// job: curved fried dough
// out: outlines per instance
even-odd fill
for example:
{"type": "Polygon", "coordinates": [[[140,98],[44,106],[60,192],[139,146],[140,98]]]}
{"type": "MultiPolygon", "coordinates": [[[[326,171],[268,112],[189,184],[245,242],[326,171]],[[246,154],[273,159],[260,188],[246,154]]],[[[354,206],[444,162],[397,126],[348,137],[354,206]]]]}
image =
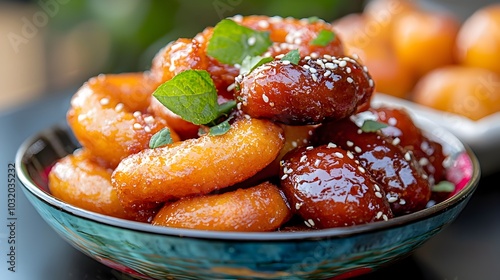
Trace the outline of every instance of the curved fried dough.
{"type": "Polygon", "coordinates": [[[180,228],[185,228],[209,230],[254,232],[259,231],[272,231],[278,228],[291,217],[291,211],[282,194],[278,188],[270,183],[266,182],[257,186],[246,189],[239,189],[234,191],[221,194],[185,198],[164,206],[153,219],[152,224],[156,225],[180,228]]]}
{"type": "Polygon", "coordinates": [[[193,195],[206,194],[219,189],[227,187],[251,177],[274,160],[283,146],[284,139],[281,127],[269,121],[254,119],[240,119],[235,122],[226,134],[218,136],[205,135],[195,139],[190,139],[163,147],[154,149],[147,149],[124,159],[115,170],[112,177],[112,181],[125,208],[146,209],[158,205],[158,203],[193,195]]]}

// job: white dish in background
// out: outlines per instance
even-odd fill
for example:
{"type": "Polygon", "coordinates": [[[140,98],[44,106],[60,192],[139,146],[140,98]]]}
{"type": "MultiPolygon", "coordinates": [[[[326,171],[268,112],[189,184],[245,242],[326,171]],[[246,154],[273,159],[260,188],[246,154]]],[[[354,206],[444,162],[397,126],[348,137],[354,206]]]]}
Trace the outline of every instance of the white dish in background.
{"type": "Polygon", "coordinates": [[[383,104],[402,107],[408,109],[410,114],[416,118],[423,118],[431,121],[448,130],[470,146],[478,158],[480,163],[482,174],[486,175],[500,170],[500,112],[476,121],[454,114],[437,110],[406,100],[380,93],[376,93],[373,98],[372,105],[379,106],[383,104]]]}

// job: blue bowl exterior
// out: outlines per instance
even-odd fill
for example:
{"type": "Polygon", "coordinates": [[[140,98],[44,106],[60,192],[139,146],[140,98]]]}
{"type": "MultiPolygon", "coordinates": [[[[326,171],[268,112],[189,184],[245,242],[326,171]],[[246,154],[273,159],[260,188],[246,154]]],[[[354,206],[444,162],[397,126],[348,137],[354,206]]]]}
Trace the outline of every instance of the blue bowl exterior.
{"type": "Polygon", "coordinates": [[[322,279],[336,276],[346,272],[358,269],[369,271],[408,254],[440,231],[443,227],[452,222],[463,209],[470,197],[466,197],[446,210],[416,222],[403,225],[350,236],[325,238],[314,240],[285,240],[279,241],[251,240],[242,241],[194,238],[159,234],[112,226],[77,216],[53,206],[41,200],[27,189],[23,188],[26,195],[39,213],[55,231],[75,247],[89,256],[107,265],[140,279],[163,279],[167,278],[188,279],[322,279]]]}

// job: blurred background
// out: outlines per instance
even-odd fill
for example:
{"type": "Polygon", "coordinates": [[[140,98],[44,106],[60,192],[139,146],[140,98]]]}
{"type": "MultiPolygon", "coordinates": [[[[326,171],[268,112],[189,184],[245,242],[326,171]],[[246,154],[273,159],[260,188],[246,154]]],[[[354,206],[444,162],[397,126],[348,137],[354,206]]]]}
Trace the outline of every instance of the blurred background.
{"type": "MultiPolygon", "coordinates": [[[[256,14],[302,17],[318,16],[328,21],[333,21],[344,15],[362,11],[366,2],[359,0],[350,1],[330,0],[304,1],[300,0],[277,1],[259,0],[192,0],[188,1],[160,0],[28,0],[21,1],[0,1],[0,114],[10,111],[28,102],[72,88],[76,88],[89,78],[100,73],[111,73],[147,70],[155,53],[167,43],[179,37],[192,37],[206,26],[215,24],[223,18],[237,14],[247,15],[256,14]]],[[[462,21],[478,8],[494,1],[484,0],[467,1],[435,0],[425,3],[451,9],[462,21]]]]}

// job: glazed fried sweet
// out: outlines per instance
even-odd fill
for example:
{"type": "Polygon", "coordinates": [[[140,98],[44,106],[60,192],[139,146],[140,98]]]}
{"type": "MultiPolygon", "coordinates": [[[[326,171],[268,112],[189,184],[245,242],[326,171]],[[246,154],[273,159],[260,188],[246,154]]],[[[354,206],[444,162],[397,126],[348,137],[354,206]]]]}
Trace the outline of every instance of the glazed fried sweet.
{"type": "Polygon", "coordinates": [[[406,110],[400,108],[381,107],[369,109],[377,116],[378,121],[388,124],[389,126],[380,130],[381,133],[391,138],[394,143],[397,143],[406,150],[412,151],[419,164],[424,170],[429,178],[429,183],[433,185],[445,179],[446,175],[443,163],[446,157],[443,152],[442,145],[436,142],[423,135],[421,130],[414,124],[412,119],[406,110]]]}
{"type": "Polygon", "coordinates": [[[332,144],[316,147],[308,146],[293,151],[286,155],[283,161],[281,173],[281,185],[293,211],[297,213],[304,219],[304,223],[309,227],[318,229],[336,227],[343,227],[390,219],[393,215],[390,207],[385,197],[384,191],[361,166],[357,163],[352,154],[332,144]]]}
{"type": "Polygon", "coordinates": [[[56,163],[49,174],[49,188],[52,195],[72,205],[91,211],[110,216],[122,218],[129,218],[122,207],[111,184],[111,176],[112,170],[102,167],[93,160],[91,154],[84,150],[77,150],[72,154],[68,155],[56,163]]]}
{"type": "Polygon", "coordinates": [[[372,175],[375,180],[385,192],[388,200],[395,215],[400,215],[417,211],[425,208],[431,196],[431,189],[425,173],[419,164],[411,151],[405,150],[395,141],[377,132],[363,132],[354,122],[349,119],[345,119],[340,121],[327,123],[316,129],[316,137],[315,141],[317,144],[334,143],[353,154],[358,159],[361,166],[372,175]]]}
{"type": "Polygon", "coordinates": [[[240,90],[236,92],[236,96],[241,105],[238,105],[244,113],[256,118],[263,118],[291,125],[317,124],[325,121],[345,118],[358,110],[366,109],[375,86],[368,73],[367,69],[353,59],[346,57],[341,58],[325,55],[321,57],[313,56],[306,56],[300,60],[298,64],[294,64],[287,60],[275,60],[258,67],[249,74],[244,76],[238,81],[240,90]]]}
{"type": "Polygon", "coordinates": [[[291,217],[291,211],[279,189],[271,183],[266,182],[256,186],[245,189],[240,189],[227,193],[184,198],[172,203],[166,204],[158,213],[153,220],[151,224],[171,227],[210,230],[251,232],[256,231],[274,231],[291,217]]]}
{"type": "Polygon", "coordinates": [[[122,161],[113,173],[112,181],[122,203],[126,209],[146,209],[153,208],[166,201],[193,195],[207,194],[213,191],[227,187],[249,178],[265,167],[275,159],[282,147],[284,142],[283,131],[280,126],[269,121],[243,118],[235,122],[226,134],[218,136],[205,135],[195,139],[191,139],[154,149],[147,149],[128,157],[122,161]]]}
{"type": "MultiPolygon", "coordinates": [[[[91,79],[83,85],[73,97],[71,101],[71,107],[67,113],[67,120],[78,141],[97,158],[108,163],[109,167],[114,168],[123,158],[147,148],[151,137],[162,128],[168,127],[165,120],[146,113],[154,87],[146,75],[141,73],[132,73],[130,74],[120,74],[100,75],[91,79]]],[[[172,134],[173,140],[180,140],[173,130],[172,134]]]]}

